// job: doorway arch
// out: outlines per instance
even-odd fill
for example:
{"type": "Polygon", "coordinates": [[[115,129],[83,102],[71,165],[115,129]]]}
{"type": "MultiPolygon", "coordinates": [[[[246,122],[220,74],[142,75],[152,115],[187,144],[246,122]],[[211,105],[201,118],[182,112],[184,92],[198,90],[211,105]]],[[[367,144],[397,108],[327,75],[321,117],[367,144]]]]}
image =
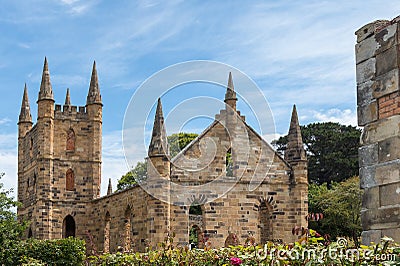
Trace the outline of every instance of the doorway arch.
{"type": "Polygon", "coordinates": [[[74,237],[75,237],[76,226],[74,218],[70,215],[67,215],[64,220],[63,223],[63,238],[74,237]]]}

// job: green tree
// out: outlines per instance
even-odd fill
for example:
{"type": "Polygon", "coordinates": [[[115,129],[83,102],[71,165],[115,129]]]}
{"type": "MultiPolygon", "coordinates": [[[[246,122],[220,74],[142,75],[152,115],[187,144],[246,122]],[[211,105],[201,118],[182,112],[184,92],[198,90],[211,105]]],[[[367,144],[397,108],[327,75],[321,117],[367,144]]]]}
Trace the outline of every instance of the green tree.
{"type": "MultiPolygon", "coordinates": [[[[326,122],[324,123],[312,123],[305,126],[301,126],[302,137],[308,157],[308,174],[309,182],[319,184],[326,183],[329,188],[331,181],[340,182],[352,176],[358,175],[358,150],[361,131],[355,127],[342,125],[338,123],[326,122]]],[[[287,141],[287,135],[271,142],[282,155],[285,152],[287,141]]]]}
{"type": "Polygon", "coordinates": [[[358,246],[358,238],[360,237],[362,230],[360,216],[362,201],[363,190],[360,189],[359,184],[359,177],[355,176],[348,179],[340,183],[333,182],[331,189],[327,189],[326,185],[309,184],[309,213],[323,213],[324,217],[322,220],[309,222],[309,227],[323,234],[329,234],[334,239],[337,237],[348,237],[353,239],[354,243],[358,246]]]}
{"type": "Polygon", "coordinates": [[[189,133],[179,132],[181,133],[176,133],[169,136],[167,138],[170,148],[170,157],[174,157],[183,149],[193,140],[199,135],[195,133],[189,133]]]}
{"type": "MultiPolygon", "coordinates": [[[[11,252],[19,242],[19,241],[27,227],[27,223],[22,223],[17,220],[17,214],[11,209],[15,209],[15,207],[19,206],[19,203],[13,199],[10,195],[12,193],[12,189],[8,190],[4,189],[4,184],[0,182],[0,261],[5,262],[12,256],[11,252]]],[[[4,177],[5,173],[0,173],[0,179],[4,177]]]]}
{"type": "Polygon", "coordinates": [[[143,181],[147,178],[147,166],[146,162],[138,162],[136,166],[130,171],[129,171],[118,180],[117,189],[118,190],[123,190],[131,187],[143,181]]]}
{"type": "MultiPolygon", "coordinates": [[[[126,189],[131,187],[147,179],[147,166],[146,162],[138,162],[136,166],[132,170],[128,172],[124,175],[118,180],[117,189],[118,191],[126,189]]],[[[175,156],[193,140],[199,135],[195,133],[179,133],[173,134],[167,137],[168,142],[170,146],[170,156],[173,157],[175,156]]]]}

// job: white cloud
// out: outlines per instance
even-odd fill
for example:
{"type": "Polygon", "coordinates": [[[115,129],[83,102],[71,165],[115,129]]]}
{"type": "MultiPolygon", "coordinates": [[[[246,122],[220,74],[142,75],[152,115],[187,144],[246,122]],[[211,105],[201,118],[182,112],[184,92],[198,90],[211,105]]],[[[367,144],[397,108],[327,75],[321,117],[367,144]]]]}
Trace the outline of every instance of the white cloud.
{"type": "Polygon", "coordinates": [[[4,125],[9,124],[10,121],[11,123],[11,119],[7,118],[1,118],[0,121],[0,125],[4,125]]]}
{"type": "Polygon", "coordinates": [[[324,122],[337,122],[341,124],[348,125],[357,126],[357,113],[349,109],[343,109],[345,110],[337,109],[330,109],[324,112],[320,112],[314,111],[313,116],[317,121],[324,122]]]}

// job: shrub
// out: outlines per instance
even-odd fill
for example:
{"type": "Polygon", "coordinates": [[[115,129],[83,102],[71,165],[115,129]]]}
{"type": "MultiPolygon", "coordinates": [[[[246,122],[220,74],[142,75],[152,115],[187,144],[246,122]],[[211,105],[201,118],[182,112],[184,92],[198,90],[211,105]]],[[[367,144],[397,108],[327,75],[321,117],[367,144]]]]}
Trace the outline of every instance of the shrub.
{"type": "Polygon", "coordinates": [[[65,239],[45,240],[29,239],[25,241],[15,242],[13,246],[7,249],[8,256],[2,263],[6,266],[11,265],[61,265],[83,265],[85,258],[85,241],[70,237],[65,239]]]}

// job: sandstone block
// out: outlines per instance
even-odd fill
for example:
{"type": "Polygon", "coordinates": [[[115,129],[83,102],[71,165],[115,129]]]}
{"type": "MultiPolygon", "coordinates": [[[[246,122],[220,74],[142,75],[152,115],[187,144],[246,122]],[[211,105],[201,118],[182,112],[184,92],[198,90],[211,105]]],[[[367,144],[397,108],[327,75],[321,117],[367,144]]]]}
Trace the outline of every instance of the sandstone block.
{"type": "Polygon", "coordinates": [[[384,162],[391,161],[396,159],[400,159],[400,148],[399,150],[400,144],[400,138],[399,136],[395,136],[384,140],[379,142],[378,145],[379,162],[384,162]]]}
{"type": "Polygon", "coordinates": [[[380,119],[379,121],[366,125],[364,129],[363,133],[361,137],[361,144],[366,145],[378,142],[386,139],[391,137],[400,135],[400,116],[392,116],[385,119],[380,119]]]}
{"type": "Polygon", "coordinates": [[[371,230],[367,231],[363,231],[361,235],[362,240],[362,244],[365,245],[370,245],[371,242],[378,243],[379,243],[382,236],[380,230],[371,230]]]}
{"type": "Polygon", "coordinates": [[[370,102],[374,100],[373,94],[374,86],[375,82],[371,81],[367,81],[363,83],[357,85],[357,105],[360,106],[366,105],[370,103],[370,102]]]}
{"type": "Polygon", "coordinates": [[[359,163],[360,167],[369,166],[373,165],[377,163],[378,163],[378,146],[375,142],[374,144],[366,145],[359,148],[359,163]]]}
{"type": "Polygon", "coordinates": [[[380,207],[380,192],[379,187],[370,187],[372,188],[368,188],[364,189],[364,192],[362,202],[362,207],[368,209],[376,209],[380,207]]]}
{"type": "Polygon", "coordinates": [[[360,186],[362,189],[374,187],[377,185],[375,179],[375,166],[368,166],[366,167],[361,167],[360,170],[360,186]]]}
{"type": "Polygon", "coordinates": [[[389,163],[379,166],[376,167],[375,176],[375,181],[377,185],[380,185],[394,183],[399,181],[400,177],[400,160],[396,160],[389,163]]]}
{"type": "Polygon", "coordinates": [[[356,63],[358,64],[370,58],[374,57],[376,52],[380,46],[380,45],[376,40],[375,38],[368,38],[361,41],[362,42],[356,44],[355,48],[356,54],[356,63]]]}
{"type": "MultiPolygon", "coordinates": [[[[393,70],[388,72],[382,75],[377,77],[374,82],[373,82],[371,91],[372,93],[371,97],[375,98],[376,99],[394,92],[399,90],[399,69],[395,69],[393,70]]],[[[362,97],[361,95],[360,98],[369,98],[368,92],[364,87],[363,90],[359,92],[361,93],[365,93],[367,94],[362,97]]]]}
{"type": "Polygon", "coordinates": [[[391,237],[397,243],[399,243],[400,241],[400,226],[399,228],[395,228],[385,229],[381,230],[382,237],[385,236],[391,237]]]}
{"type": "Polygon", "coordinates": [[[361,217],[363,230],[378,230],[382,229],[395,228],[400,226],[400,223],[398,218],[400,214],[400,205],[390,205],[392,206],[387,206],[377,209],[361,210],[361,217]]]}
{"type": "Polygon", "coordinates": [[[368,124],[377,120],[378,118],[378,111],[376,99],[368,104],[359,106],[357,107],[358,125],[360,126],[364,126],[368,124]]]}
{"type": "MultiPolygon", "coordinates": [[[[356,78],[357,84],[362,84],[360,83],[366,82],[371,80],[375,77],[376,69],[376,60],[375,58],[371,58],[367,60],[356,65],[356,78]]],[[[383,67],[382,65],[381,68],[383,67]]]]}
{"type": "Polygon", "coordinates": [[[385,185],[380,186],[379,189],[380,201],[380,205],[383,206],[393,205],[400,204],[400,180],[399,182],[391,184],[385,185]]]}
{"type": "Polygon", "coordinates": [[[394,46],[398,43],[397,36],[397,34],[398,26],[396,22],[395,24],[389,25],[380,31],[375,34],[375,41],[379,44],[379,48],[376,52],[377,54],[385,51],[390,48],[394,46]]]}
{"type": "MultiPolygon", "coordinates": [[[[376,55],[376,76],[379,76],[388,72],[398,67],[398,46],[396,45],[381,53],[376,55]]],[[[368,75],[367,69],[364,73],[364,75],[368,75]]]]}
{"type": "Polygon", "coordinates": [[[357,43],[358,43],[367,38],[370,37],[377,31],[381,28],[386,27],[384,26],[389,25],[390,21],[386,20],[377,20],[375,21],[370,23],[362,27],[358,30],[355,33],[357,37],[357,43]]]}

